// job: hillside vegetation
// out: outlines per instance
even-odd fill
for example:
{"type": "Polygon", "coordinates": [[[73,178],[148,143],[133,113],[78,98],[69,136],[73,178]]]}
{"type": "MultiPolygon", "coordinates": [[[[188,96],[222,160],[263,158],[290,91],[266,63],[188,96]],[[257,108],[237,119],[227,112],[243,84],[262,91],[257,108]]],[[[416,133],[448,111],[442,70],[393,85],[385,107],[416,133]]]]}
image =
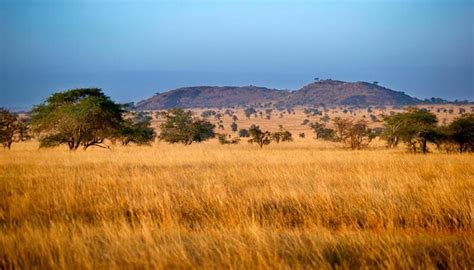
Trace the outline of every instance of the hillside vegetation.
{"type": "Polygon", "coordinates": [[[380,105],[403,105],[416,104],[421,101],[409,96],[402,92],[398,92],[378,85],[378,84],[362,82],[347,82],[328,79],[330,80],[320,80],[307,85],[296,91],[279,90],[253,86],[233,87],[204,86],[196,87],[185,87],[157,94],[150,98],[137,103],[136,109],[143,110],[165,109],[178,107],[185,108],[210,108],[244,106],[268,106],[270,105],[285,108],[299,105],[302,106],[317,106],[321,104],[332,105],[352,105],[357,106],[380,105]]]}

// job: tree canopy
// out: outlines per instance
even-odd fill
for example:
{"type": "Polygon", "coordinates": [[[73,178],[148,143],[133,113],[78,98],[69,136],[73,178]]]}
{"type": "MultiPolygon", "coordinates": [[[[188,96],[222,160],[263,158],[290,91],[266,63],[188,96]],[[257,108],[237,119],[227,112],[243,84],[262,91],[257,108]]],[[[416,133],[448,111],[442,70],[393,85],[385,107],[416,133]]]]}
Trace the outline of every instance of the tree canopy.
{"type": "Polygon", "coordinates": [[[447,144],[453,144],[457,145],[457,149],[460,153],[467,152],[474,152],[474,114],[470,113],[461,116],[455,119],[447,126],[440,129],[441,135],[437,137],[441,137],[443,142],[447,144]]]}
{"type": "Polygon", "coordinates": [[[53,94],[43,103],[35,107],[32,111],[32,127],[33,131],[39,134],[40,147],[52,147],[66,144],[70,150],[75,150],[81,146],[85,149],[92,146],[109,148],[104,144],[105,140],[113,138],[121,128],[124,121],[122,117],[123,110],[121,105],[115,103],[98,88],[83,88],[69,90],[53,94]]]}
{"type": "Polygon", "coordinates": [[[138,112],[134,117],[128,118],[123,122],[120,130],[117,137],[121,141],[122,145],[128,145],[132,143],[139,145],[148,145],[156,138],[156,134],[155,130],[151,126],[151,122],[152,118],[148,115],[143,112],[138,112]]]}
{"type": "Polygon", "coordinates": [[[4,148],[10,149],[13,142],[22,141],[28,140],[30,137],[28,131],[28,125],[25,119],[20,118],[19,116],[11,112],[4,108],[0,108],[0,142],[4,148]]]}
{"type": "Polygon", "coordinates": [[[337,117],[333,119],[335,129],[334,136],[335,141],[341,142],[347,145],[352,149],[360,149],[367,146],[371,142],[375,135],[370,128],[369,129],[366,120],[361,120],[355,121],[351,119],[344,119],[337,117]]]}
{"type": "Polygon", "coordinates": [[[258,125],[257,125],[252,124],[248,131],[250,138],[248,141],[250,143],[257,143],[261,149],[264,145],[266,145],[270,144],[272,137],[270,132],[268,131],[262,131],[258,125]]]}
{"type": "Polygon", "coordinates": [[[161,133],[160,131],[159,139],[170,143],[182,143],[186,145],[190,145],[194,142],[201,142],[206,140],[215,136],[214,130],[215,126],[208,121],[194,117],[193,112],[184,110],[179,108],[171,109],[161,114],[165,118],[165,122],[160,125],[161,133]]]}
{"type": "Polygon", "coordinates": [[[437,120],[436,115],[425,109],[411,108],[407,111],[402,113],[398,113],[385,118],[383,137],[387,140],[390,146],[396,146],[400,140],[405,143],[413,153],[419,152],[426,153],[428,152],[428,142],[435,142],[437,135],[437,120]]]}
{"type": "Polygon", "coordinates": [[[271,139],[275,141],[278,144],[280,141],[285,142],[289,142],[293,141],[292,134],[281,125],[279,127],[279,131],[271,133],[271,139]]]}

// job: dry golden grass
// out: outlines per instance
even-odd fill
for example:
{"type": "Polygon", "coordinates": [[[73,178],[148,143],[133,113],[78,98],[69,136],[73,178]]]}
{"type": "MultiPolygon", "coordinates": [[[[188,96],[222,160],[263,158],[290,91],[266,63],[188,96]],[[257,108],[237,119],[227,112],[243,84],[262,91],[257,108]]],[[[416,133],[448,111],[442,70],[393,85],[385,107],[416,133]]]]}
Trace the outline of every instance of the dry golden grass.
{"type": "Polygon", "coordinates": [[[308,138],[290,143],[269,146],[263,149],[247,144],[221,146],[215,141],[188,146],[159,143],[151,147],[116,147],[112,150],[94,149],[72,153],[64,149],[38,150],[35,142],[14,144],[11,151],[0,151],[0,268],[198,268],[209,269],[244,268],[389,268],[393,269],[416,268],[426,269],[439,268],[472,269],[474,265],[473,213],[474,175],[474,155],[445,154],[413,155],[400,150],[373,149],[361,151],[348,151],[332,144],[317,142],[308,138]]]}

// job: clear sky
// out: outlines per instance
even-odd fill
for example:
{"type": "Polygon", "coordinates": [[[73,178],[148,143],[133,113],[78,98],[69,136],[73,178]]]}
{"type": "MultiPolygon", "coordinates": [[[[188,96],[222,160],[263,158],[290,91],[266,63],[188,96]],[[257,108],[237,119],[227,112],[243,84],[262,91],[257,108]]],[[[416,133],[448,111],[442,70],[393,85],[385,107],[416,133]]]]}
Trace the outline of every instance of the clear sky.
{"type": "Polygon", "coordinates": [[[96,86],[101,88],[117,102],[138,101],[159,92],[182,86],[207,85],[255,85],[294,90],[312,81],[314,77],[354,81],[379,81],[381,85],[421,98],[436,96],[449,99],[474,99],[474,46],[474,5],[472,0],[324,0],[317,1],[289,0],[227,0],[145,1],[67,0],[0,0],[0,106],[27,107],[42,101],[52,92],[78,87],[96,86]]]}

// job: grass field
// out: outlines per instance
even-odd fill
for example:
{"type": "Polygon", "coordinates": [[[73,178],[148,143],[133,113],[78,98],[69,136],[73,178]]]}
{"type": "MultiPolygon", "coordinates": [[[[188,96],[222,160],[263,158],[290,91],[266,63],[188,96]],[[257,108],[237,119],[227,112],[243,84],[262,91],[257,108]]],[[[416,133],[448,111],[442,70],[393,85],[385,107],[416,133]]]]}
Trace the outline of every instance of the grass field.
{"type": "Polygon", "coordinates": [[[150,147],[115,147],[111,150],[93,149],[86,151],[69,152],[64,148],[38,150],[35,142],[14,144],[11,151],[0,151],[0,268],[168,268],[191,268],[216,269],[239,268],[385,268],[398,269],[411,268],[430,269],[437,268],[472,269],[474,265],[473,209],[474,179],[474,154],[444,154],[414,155],[406,153],[404,148],[393,150],[376,147],[361,151],[349,151],[332,144],[296,138],[294,143],[273,144],[263,149],[247,144],[221,146],[214,141],[187,146],[158,143],[150,147]]]}

